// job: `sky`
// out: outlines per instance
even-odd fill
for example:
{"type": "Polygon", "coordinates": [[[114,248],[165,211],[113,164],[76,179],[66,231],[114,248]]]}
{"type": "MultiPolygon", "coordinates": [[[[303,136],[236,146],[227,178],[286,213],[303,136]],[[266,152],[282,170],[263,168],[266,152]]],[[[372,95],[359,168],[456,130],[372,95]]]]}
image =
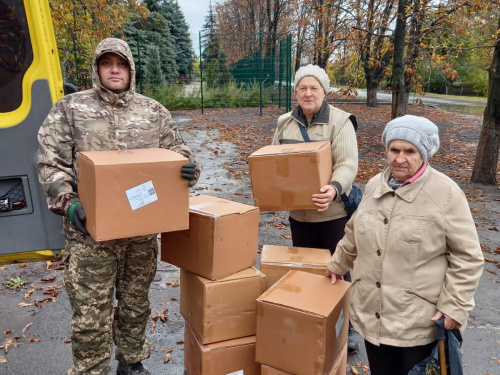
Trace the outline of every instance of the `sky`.
{"type": "MultiPolygon", "coordinates": [[[[180,6],[184,15],[189,28],[193,49],[196,55],[199,56],[199,33],[205,21],[205,17],[207,16],[209,8],[210,0],[177,0],[180,6]]],[[[213,5],[216,1],[212,0],[213,5]]]]}

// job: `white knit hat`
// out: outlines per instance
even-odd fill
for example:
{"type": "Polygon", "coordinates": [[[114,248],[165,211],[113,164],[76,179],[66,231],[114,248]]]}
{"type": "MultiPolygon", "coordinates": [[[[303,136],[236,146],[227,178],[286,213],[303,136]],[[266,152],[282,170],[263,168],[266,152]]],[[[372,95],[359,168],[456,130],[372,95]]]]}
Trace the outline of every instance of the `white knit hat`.
{"type": "Polygon", "coordinates": [[[297,89],[297,87],[301,79],[308,76],[311,76],[317,79],[323,88],[325,93],[328,94],[330,87],[330,79],[324,69],[316,65],[308,64],[310,65],[304,66],[299,68],[295,74],[294,85],[295,92],[297,89]]]}
{"type": "Polygon", "coordinates": [[[382,136],[382,141],[387,150],[392,140],[402,140],[407,141],[415,145],[423,159],[426,161],[438,151],[440,144],[438,128],[433,122],[425,118],[411,115],[407,115],[391,120],[386,126],[382,136]]]}

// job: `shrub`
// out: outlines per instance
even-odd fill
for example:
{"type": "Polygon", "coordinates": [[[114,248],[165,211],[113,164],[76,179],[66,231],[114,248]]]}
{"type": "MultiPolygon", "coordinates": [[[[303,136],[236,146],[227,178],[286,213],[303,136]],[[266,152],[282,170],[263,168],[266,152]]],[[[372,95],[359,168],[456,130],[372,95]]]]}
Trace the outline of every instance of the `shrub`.
{"type": "MultiPolygon", "coordinates": [[[[260,84],[256,81],[249,84],[242,84],[239,86],[232,80],[227,86],[208,89],[204,85],[203,90],[203,100],[205,108],[253,107],[259,107],[260,103],[260,84]]],[[[194,88],[177,84],[170,84],[159,87],[146,86],[144,94],[156,100],[170,110],[187,109],[194,109],[201,108],[201,93],[200,88],[194,88]]],[[[273,91],[273,87],[262,87],[262,101],[264,105],[269,101],[273,91]]]]}

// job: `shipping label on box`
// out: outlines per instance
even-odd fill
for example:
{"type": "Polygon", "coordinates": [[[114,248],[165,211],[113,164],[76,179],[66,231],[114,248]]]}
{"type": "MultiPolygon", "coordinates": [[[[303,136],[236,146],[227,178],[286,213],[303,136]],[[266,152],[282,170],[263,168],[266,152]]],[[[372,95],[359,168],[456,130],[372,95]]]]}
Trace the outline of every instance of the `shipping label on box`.
{"type": "Polygon", "coordinates": [[[330,184],[332,173],[332,160],[331,145],[329,141],[313,142],[266,146],[248,156],[252,187],[255,204],[262,211],[269,211],[311,209],[317,209],[312,200],[312,194],[317,194],[324,185],[330,184]]]}
{"type": "Polygon", "coordinates": [[[189,198],[189,230],[162,234],[162,240],[161,259],[186,270],[212,280],[216,280],[253,266],[256,262],[258,246],[259,211],[256,207],[215,197],[211,196],[197,196],[189,198]]]}
{"type": "Polygon", "coordinates": [[[255,335],[256,325],[256,299],[264,292],[265,276],[258,270],[252,267],[216,281],[210,280],[181,269],[180,276],[181,281],[180,304],[180,313],[190,325],[200,342],[204,344],[255,335]]]}
{"type": "Polygon", "coordinates": [[[217,375],[230,374],[236,372],[241,372],[245,375],[260,375],[260,364],[255,361],[255,336],[252,336],[205,345],[199,342],[188,323],[186,323],[185,328],[184,359],[184,364],[186,375],[217,375]]]}
{"type": "Polygon", "coordinates": [[[290,271],[257,299],[257,341],[256,358],[257,362],[280,370],[298,375],[328,375],[338,357],[342,354],[342,350],[347,340],[350,294],[350,283],[339,280],[333,286],[327,277],[300,271],[290,271]],[[343,322],[337,334],[336,327],[339,319],[343,322]]]}
{"type": "Polygon", "coordinates": [[[189,222],[188,200],[189,196],[189,188],[186,180],[181,177],[181,168],[189,159],[173,151],[160,148],[112,151],[80,152],[77,157],[78,171],[78,195],[86,214],[86,228],[96,241],[101,241],[140,236],[187,229],[189,222]]]}
{"type": "Polygon", "coordinates": [[[325,249],[280,246],[268,245],[264,245],[261,254],[261,270],[266,276],[266,290],[274,284],[290,270],[298,270],[324,276],[326,272],[326,267],[331,257],[329,250],[325,249]]]}

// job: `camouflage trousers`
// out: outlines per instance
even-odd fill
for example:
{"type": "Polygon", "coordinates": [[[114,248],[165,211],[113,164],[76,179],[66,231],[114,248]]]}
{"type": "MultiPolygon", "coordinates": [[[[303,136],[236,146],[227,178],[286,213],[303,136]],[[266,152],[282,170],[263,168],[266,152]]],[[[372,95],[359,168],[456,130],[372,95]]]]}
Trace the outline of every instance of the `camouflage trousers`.
{"type": "Polygon", "coordinates": [[[150,357],[150,348],[146,341],[145,331],[150,312],[148,294],[150,285],[156,272],[158,249],[158,242],[154,239],[139,243],[113,246],[89,245],[70,240],[66,240],[64,281],[72,309],[72,349],[74,365],[66,374],[71,375],[89,374],[94,375],[106,375],[110,372],[109,361],[111,356],[113,340],[116,346],[116,360],[128,364],[138,362],[150,357]],[[117,306],[112,305],[116,294],[117,306]]]}

